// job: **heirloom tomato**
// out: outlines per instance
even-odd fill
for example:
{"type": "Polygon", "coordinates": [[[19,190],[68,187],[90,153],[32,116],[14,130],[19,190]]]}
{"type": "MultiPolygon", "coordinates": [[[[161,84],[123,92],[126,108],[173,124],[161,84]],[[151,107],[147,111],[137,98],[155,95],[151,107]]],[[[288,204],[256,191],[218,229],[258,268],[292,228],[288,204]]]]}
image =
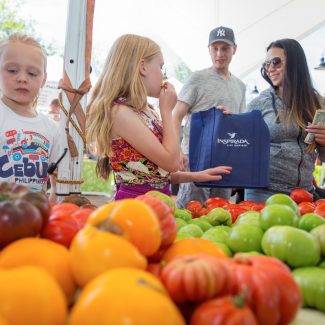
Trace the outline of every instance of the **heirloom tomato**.
{"type": "MultiPolygon", "coordinates": [[[[243,254],[239,254],[231,259],[222,260],[231,267],[234,279],[232,294],[237,295],[242,293],[246,294],[246,302],[252,310],[257,318],[258,324],[264,325],[289,324],[293,321],[301,305],[302,297],[298,286],[291,274],[289,268],[283,263],[277,259],[264,256],[243,256],[243,254]]],[[[239,322],[234,324],[242,324],[239,319],[239,322]]]]}
{"type": "Polygon", "coordinates": [[[43,193],[37,192],[33,192],[26,186],[13,183],[2,182],[0,185],[0,248],[17,239],[25,237],[32,237],[37,236],[42,228],[46,225],[50,212],[50,204],[47,196],[43,193]]]}
{"type": "Polygon", "coordinates": [[[200,305],[195,309],[190,321],[190,325],[222,325],[226,324],[239,325],[257,325],[258,323],[251,309],[246,305],[244,295],[232,296],[228,295],[209,300],[205,302],[200,305]]]}

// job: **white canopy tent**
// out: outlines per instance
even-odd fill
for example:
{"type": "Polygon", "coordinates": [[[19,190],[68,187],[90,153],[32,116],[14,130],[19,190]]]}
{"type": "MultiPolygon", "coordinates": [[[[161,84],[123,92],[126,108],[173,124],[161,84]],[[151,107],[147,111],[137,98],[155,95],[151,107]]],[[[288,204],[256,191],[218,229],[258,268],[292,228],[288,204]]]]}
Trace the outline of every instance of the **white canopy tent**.
{"type": "MultiPolygon", "coordinates": [[[[273,40],[283,38],[294,38],[300,41],[316,30],[325,25],[325,0],[245,0],[166,0],[162,1],[154,0],[122,0],[111,5],[113,10],[108,10],[107,1],[97,0],[94,21],[94,43],[112,41],[123,33],[138,33],[150,36],[168,46],[193,70],[201,69],[210,65],[210,60],[207,50],[208,37],[210,30],[219,25],[229,26],[234,29],[238,46],[238,50],[233,60],[231,70],[238,77],[243,78],[258,67],[264,58],[266,46],[273,40]],[[105,32],[101,38],[100,35],[104,28],[105,32]]],[[[325,34],[322,50],[325,51],[325,34]]]]}

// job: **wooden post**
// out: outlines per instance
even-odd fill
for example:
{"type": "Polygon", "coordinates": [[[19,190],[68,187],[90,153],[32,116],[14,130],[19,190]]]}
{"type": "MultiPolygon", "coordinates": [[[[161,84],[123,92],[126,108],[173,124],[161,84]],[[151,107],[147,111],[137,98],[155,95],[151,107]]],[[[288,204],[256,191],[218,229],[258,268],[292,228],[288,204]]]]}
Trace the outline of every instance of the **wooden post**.
{"type": "Polygon", "coordinates": [[[57,185],[56,191],[58,195],[81,194],[80,186],[82,182],[82,167],[85,144],[85,123],[86,95],[90,88],[90,81],[89,77],[90,71],[91,41],[92,25],[95,0],[70,0],[68,10],[65,45],[63,77],[60,82],[59,87],[63,90],[59,97],[62,106],[60,126],[61,132],[61,152],[63,153],[66,148],[69,150],[58,166],[57,185]]]}

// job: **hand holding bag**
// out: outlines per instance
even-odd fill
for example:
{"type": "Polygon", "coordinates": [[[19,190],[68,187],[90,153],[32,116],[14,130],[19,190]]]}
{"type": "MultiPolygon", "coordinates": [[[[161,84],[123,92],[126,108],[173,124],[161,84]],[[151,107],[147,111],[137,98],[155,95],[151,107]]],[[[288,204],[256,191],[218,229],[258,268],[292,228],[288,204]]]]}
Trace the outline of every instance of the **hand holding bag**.
{"type": "Polygon", "coordinates": [[[259,110],[255,110],[245,113],[228,115],[224,114],[217,108],[214,107],[207,110],[193,113],[191,117],[190,128],[189,155],[189,165],[191,171],[200,171],[209,168],[219,166],[232,166],[232,173],[228,175],[222,175],[222,180],[218,181],[204,182],[198,182],[194,185],[201,187],[261,188],[269,186],[270,137],[268,128],[259,110]]]}

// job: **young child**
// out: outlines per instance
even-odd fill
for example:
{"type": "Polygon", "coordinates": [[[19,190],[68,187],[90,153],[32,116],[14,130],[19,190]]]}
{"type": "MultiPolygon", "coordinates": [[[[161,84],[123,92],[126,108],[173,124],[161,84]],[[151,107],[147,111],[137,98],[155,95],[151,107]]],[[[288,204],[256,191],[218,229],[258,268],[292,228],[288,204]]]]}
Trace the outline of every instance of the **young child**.
{"type": "MultiPolygon", "coordinates": [[[[47,168],[49,163],[56,160],[58,153],[58,144],[56,143],[58,128],[48,117],[37,112],[36,108],[38,95],[46,80],[46,70],[47,62],[46,53],[38,42],[31,37],[16,32],[6,40],[0,42],[0,91],[1,95],[0,106],[0,181],[7,181],[27,185],[36,191],[45,191],[48,179],[47,168]]],[[[55,186],[51,180],[51,200],[55,199],[55,186]]]]}
{"type": "Polygon", "coordinates": [[[114,173],[118,188],[115,199],[132,198],[151,190],[157,190],[170,195],[170,182],[176,183],[193,181],[220,180],[220,174],[229,174],[232,168],[227,166],[218,167],[195,173],[187,172],[178,172],[180,161],[180,154],[179,143],[174,128],[172,118],[172,111],[176,103],[176,93],[174,87],[169,83],[163,83],[163,75],[162,70],[164,62],[160,47],[149,38],[136,35],[124,35],[117,39],[109,53],[103,70],[93,90],[89,106],[88,126],[87,130],[89,143],[95,140],[99,158],[97,165],[97,171],[100,176],[107,178],[111,169],[114,173]],[[152,107],[148,105],[147,96],[159,98],[160,119],[152,107]]]}

